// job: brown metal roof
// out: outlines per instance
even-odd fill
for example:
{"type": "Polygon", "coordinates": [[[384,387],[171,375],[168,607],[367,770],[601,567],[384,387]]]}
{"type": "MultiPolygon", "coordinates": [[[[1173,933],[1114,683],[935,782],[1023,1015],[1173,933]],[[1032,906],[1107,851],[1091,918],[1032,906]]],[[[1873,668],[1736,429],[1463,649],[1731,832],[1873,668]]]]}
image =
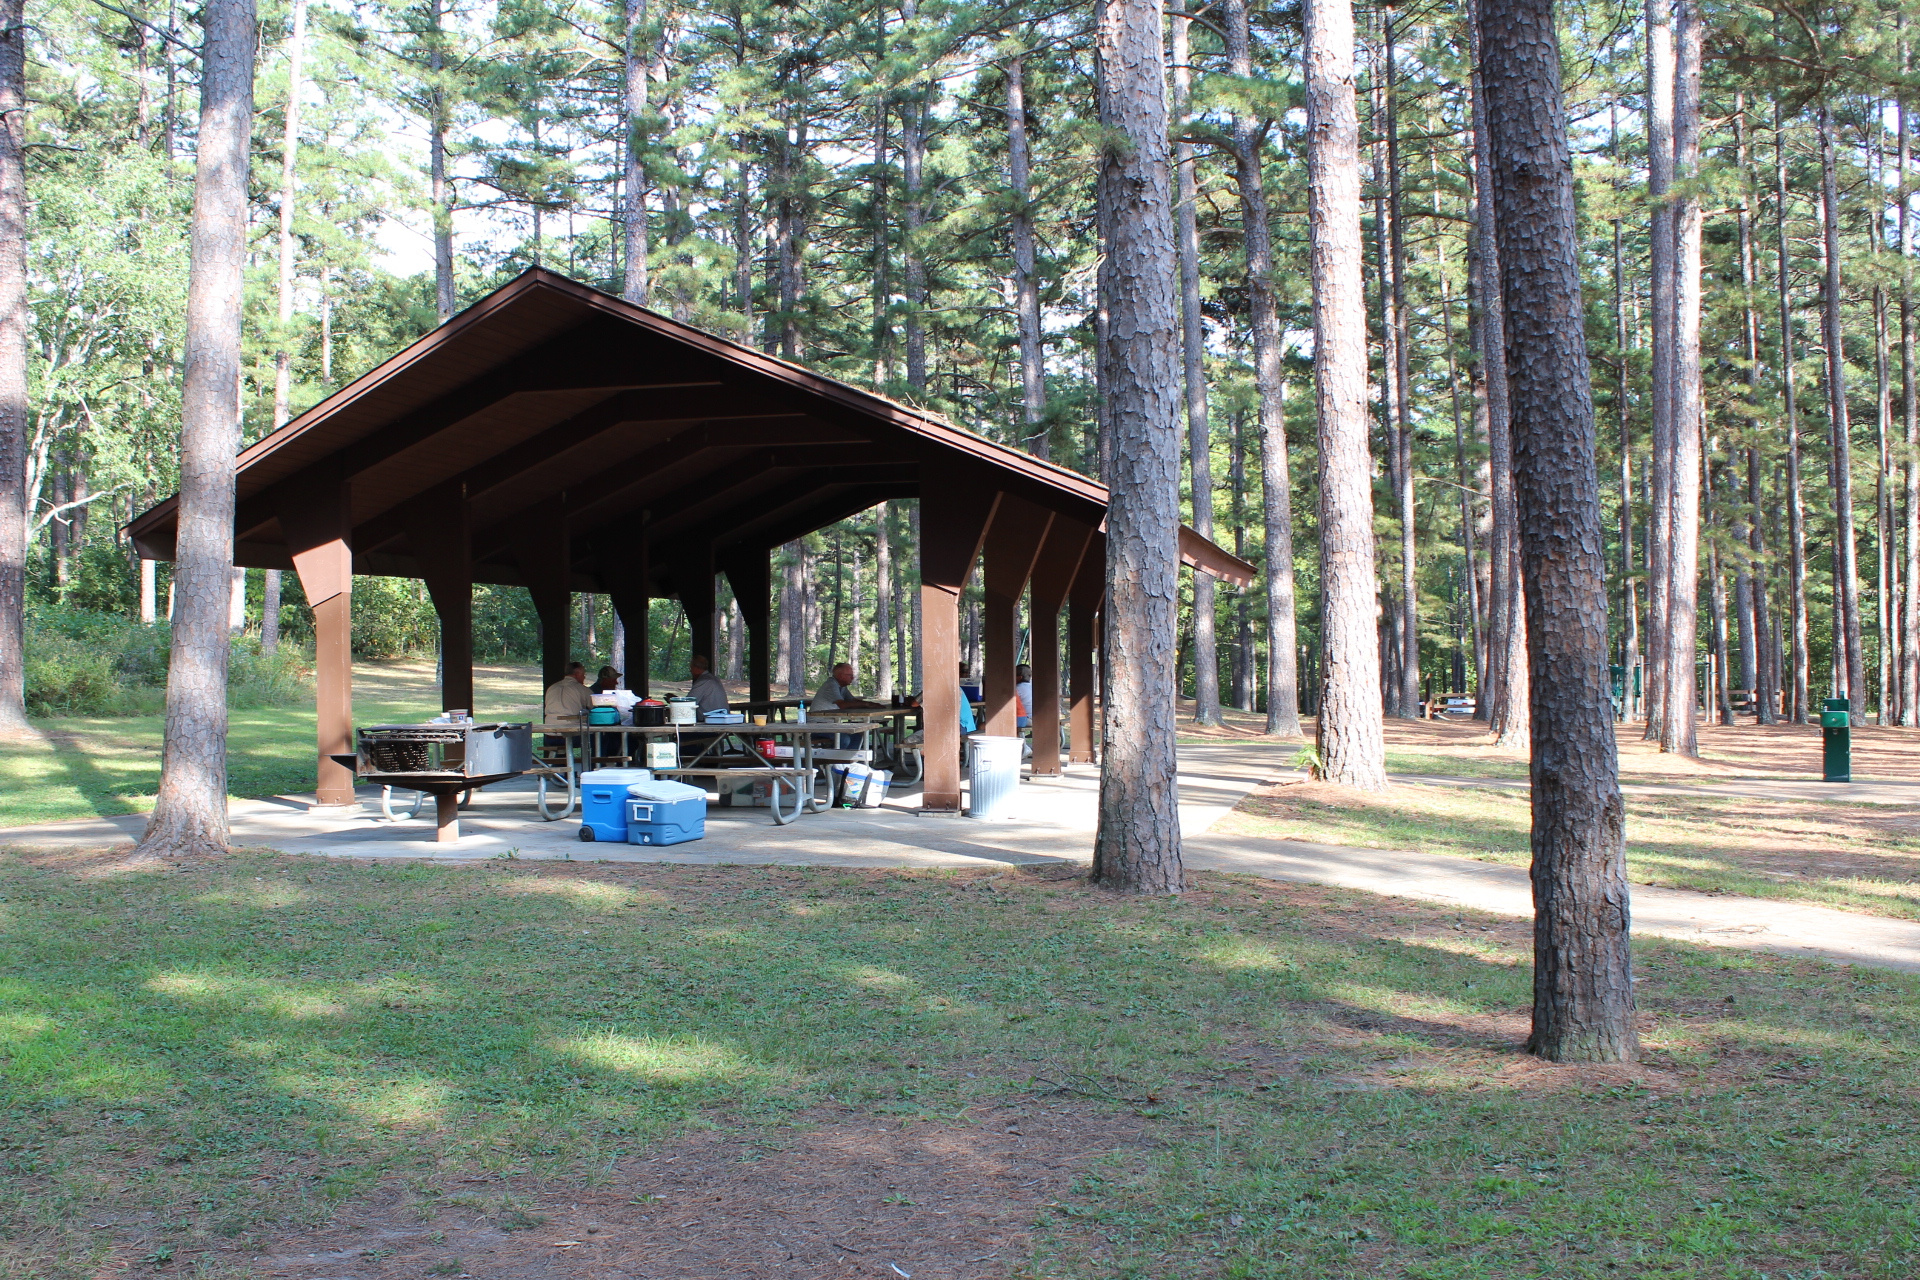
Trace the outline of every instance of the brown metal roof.
{"type": "MultiPolygon", "coordinates": [[[[660,564],[677,544],[767,549],[888,499],[918,496],[922,483],[963,483],[1004,490],[1096,530],[1103,524],[1108,491],[1095,481],[954,426],[938,417],[712,335],[540,268],[521,275],[238,455],[235,560],[250,567],[292,567],[275,512],[291,486],[318,468],[350,477],[355,573],[417,577],[405,527],[408,504],[442,485],[461,484],[468,504],[477,582],[519,583],[511,547],[523,520],[564,518],[573,537],[576,589],[599,589],[591,548],[594,532],[645,521],[660,564]]],[[[1253,580],[1253,568],[1184,528],[1180,547],[1185,563],[1244,586],[1253,580]]],[[[129,530],[144,555],[172,557],[176,499],[169,498],[135,519],[129,530]]]]}

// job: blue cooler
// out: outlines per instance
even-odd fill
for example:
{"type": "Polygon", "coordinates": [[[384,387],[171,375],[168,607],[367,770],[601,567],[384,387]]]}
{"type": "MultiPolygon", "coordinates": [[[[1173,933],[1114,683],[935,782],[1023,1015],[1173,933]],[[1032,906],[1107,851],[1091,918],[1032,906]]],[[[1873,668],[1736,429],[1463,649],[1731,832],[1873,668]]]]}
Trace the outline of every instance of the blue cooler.
{"type": "Polygon", "coordinates": [[[580,776],[582,816],[578,839],[588,842],[596,841],[623,843],[629,838],[626,805],[628,787],[634,784],[651,782],[652,774],[649,770],[628,768],[587,771],[580,776]]]}
{"type": "Polygon", "coordinates": [[[707,793],[700,787],[664,780],[630,785],[626,802],[627,840],[630,844],[664,846],[696,840],[703,837],[707,805],[707,793]]]}

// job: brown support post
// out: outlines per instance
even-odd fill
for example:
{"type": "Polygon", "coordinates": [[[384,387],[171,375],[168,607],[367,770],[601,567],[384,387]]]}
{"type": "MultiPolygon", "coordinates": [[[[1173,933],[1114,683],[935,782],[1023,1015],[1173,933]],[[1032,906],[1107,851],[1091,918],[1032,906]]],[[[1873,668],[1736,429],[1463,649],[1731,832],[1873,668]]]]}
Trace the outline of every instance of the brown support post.
{"type": "Polygon", "coordinates": [[[1104,596],[1104,539],[1091,539],[1070,594],[1069,632],[1070,760],[1075,763],[1096,763],[1095,669],[1094,657],[1098,636],[1098,616],[1104,596]]]}
{"type": "Polygon", "coordinates": [[[603,530],[595,535],[595,554],[599,577],[625,632],[625,651],[617,656],[629,690],[645,697],[650,693],[650,606],[649,545],[644,522],[613,532],[603,530]]]}
{"type": "Polygon", "coordinates": [[[442,709],[463,708],[473,711],[472,584],[470,526],[464,484],[453,482],[430,491],[408,509],[408,539],[438,616],[440,633],[442,709]]]}
{"type": "MultiPolygon", "coordinates": [[[[674,567],[675,588],[688,622],[691,652],[705,656],[711,664],[714,660],[714,612],[716,588],[712,545],[705,543],[694,546],[682,546],[676,555],[674,567]]],[[[672,677],[679,678],[677,671],[672,677]]]]}
{"type": "Polygon", "coordinates": [[[1030,647],[1032,671],[1032,775],[1038,777],[1061,774],[1060,750],[1061,672],[1059,645],[1059,614],[1078,572],[1094,532],[1091,528],[1056,517],[1034,569],[1030,594],[1030,647]]]}
{"type": "Polygon", "coordinates": [[[982,688],[985,711],[982,732],[999,736],[1014,736],[1017,732],[1015,677],[1019,645],[1019,603],[1055,516],[1052,512],[1004,494],[986,542],[984,573],[985,669],[982,688]]]}
{"type": "Polygon", "coordinates": [[[527,513],[521,533],[513,545],[513,554],[542,625],[542,688],[550,686],[565,675],[569,664],[571,585],[570,540],[565,521],[564,505],[558,500],[541,504],[527,513]]]}
{"type": "Polygon", "coordinates": [[[353,754],[351,646],[352,520],[349,483],[343,476],[320,476],[288,495],[278,515],[314,619],[318,765],[317,770],[317,803],[322,806],[354,805],[354,769],[337,758],[353,754]]]}
{"type": "Polygon", "coordinates": [[[732,552],[724,560],[723,567],[732,588],[748,633],[748,650],[751,700],[762,702],[769,700],[771,683],[771,652],[769,648],[769,626],[771,583],[769,553],[765,548],[732,552]]]}
{"type": "Polygon", "coordinates": [[[442,790],[434,794],[436,826],[435,839],[437,843],[456,843],[460,837],[458,817],[460,796],[458,792],[442,790]]]}
{"type": "Polygon", "coordinates": [[[923,488],[921,503],[921,572],[923,692],[923,814],[952,814],[960,811],[959,656],[958,601],[999,503],[999,492],[981,487],[972,475],[948,475],[923,488]]]}

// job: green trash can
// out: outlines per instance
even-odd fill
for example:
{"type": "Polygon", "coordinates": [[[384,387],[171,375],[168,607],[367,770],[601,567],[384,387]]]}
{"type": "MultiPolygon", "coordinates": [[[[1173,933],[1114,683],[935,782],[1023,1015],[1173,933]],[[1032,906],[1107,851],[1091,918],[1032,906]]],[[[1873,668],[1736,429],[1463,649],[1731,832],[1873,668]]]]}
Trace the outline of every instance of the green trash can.
{"type": "Polygon", "coordinates": [[[1843,698],[1829,698],[1824,701],[1821,719],[1823,734],[1823,780],[1831,782],[1849,782],[1851,763],[1849,699],[1843,698]]]}

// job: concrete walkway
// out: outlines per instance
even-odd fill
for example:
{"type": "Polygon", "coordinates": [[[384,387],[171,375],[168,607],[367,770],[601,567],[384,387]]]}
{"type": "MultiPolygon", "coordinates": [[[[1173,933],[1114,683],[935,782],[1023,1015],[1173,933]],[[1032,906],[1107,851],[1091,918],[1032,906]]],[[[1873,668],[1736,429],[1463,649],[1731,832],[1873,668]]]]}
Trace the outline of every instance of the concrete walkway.
{"type": "MultiPolygon", "coordinates": [[[[531,783],[515,783],[483,791],[461,816],[462,840],[450,846],[434,842],[429,817],[394,824],[378,818],[377,795],[370,792],[360,811],[341,814],[309,810],[310,796],[234,802],[231,813],[234,844],[315,856],[473,861],[499,858],[598,860],[648,863],[953,868],[1089,861],[1098,810],[1098,771],[1082,765],[1055,780],[1029,781],[1018,790],[1011,820],[991,822],[920,814],[917,791],[898,796],[878,810],[826,812],[776,828],[766,810],[711,808],[704,840],[662,849],[578,842],[576,820],[542,823],[534,813],[531,783]]],[[[1527,870],[1449,856],[1331,846],[1214,832],[1213,826],[1257,785],[1293,774],[1283,744],[1220,743],[1180,747],[1180,813],[1187,865],[1284,881],[1323,884],[1519,917],[1533,914],[1527,870]]],[[[1634,929],[1640,933],[1692,942],[1920,971],[1920,924],[1785,902],[1634,886],[1634,929]]],[[[0,830],[0,847],[80,848],[132,841],[145,825],[134,815],[0,830]]],[[[1524,781],[1399,775],[1397,781],[1456,787],[1525,788],[1524,781]]],[[[1628,788],[1733,795],[1707,787],[1629,784],[1628,788]]],[[[1916,787],[1920,784],[1851,784],[1857,787],[1916,787]]]]}
{"type": "MultiPolygon", "coordinates": [[[[1857,781],[1849,783],[1828,783],[1816,780],[1756,778],[1694,783],[1651,783],[1627,781],[1620,784],[1623,795],[1670,795],[1854,804],[1920,806],[1920,782],[1896,781],[1857,781]]],[[[1460,777],[1444,775],[1391,773],[1391,782],[1461,789],[1528,790],[1531,784],[1525,779],[1460,777]]]]}

